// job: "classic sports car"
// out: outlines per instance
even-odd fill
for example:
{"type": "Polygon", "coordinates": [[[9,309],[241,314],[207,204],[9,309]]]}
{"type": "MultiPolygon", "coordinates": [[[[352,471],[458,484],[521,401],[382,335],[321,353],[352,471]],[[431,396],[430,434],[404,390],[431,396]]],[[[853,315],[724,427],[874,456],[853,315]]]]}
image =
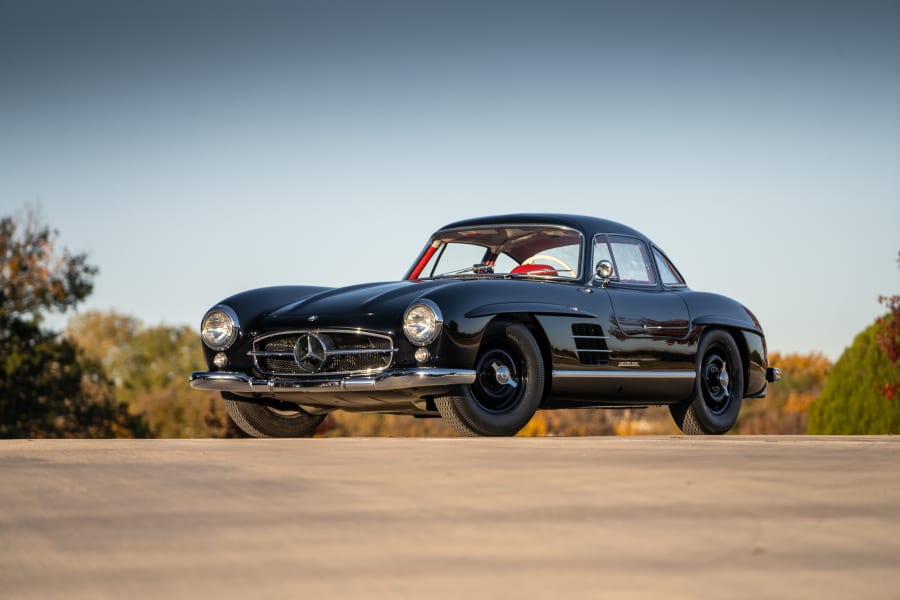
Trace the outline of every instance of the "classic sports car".
{"type": "Polygon", "coordinates": [[[670,259],[644,235],[622,224],[591,217],[525,213],[455,222],[435,232],[402,281],[335,288],[296,286],[262,288],[231,296],[210,309],[202,319],[201,336],[210,371],[191,374],[193,388],[220,391],[230,416],[241,429],[255,437],[310,436],[328,413],[336,409],[442,417],[463,435],[514,436],[539,409],[575,407],[641,407],[667,404],[677,425],[687,434],[723,434],[734,426],[743,398],[764,397],[768,383],[780,380],[780,371],[768,365],[766,344],[761,325],[751,311],[729,298],[690,290],[670,259]]]}

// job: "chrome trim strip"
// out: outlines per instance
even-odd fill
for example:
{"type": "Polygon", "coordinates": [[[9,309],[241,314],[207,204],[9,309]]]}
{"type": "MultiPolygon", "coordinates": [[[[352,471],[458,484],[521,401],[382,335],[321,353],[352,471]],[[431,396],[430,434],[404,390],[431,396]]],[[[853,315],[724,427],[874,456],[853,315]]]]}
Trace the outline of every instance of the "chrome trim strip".
{"type": "Polygon", "coordinates": [[[630,370],[602,371],[585,371],[557,370],[552,371],[553,378],[568,379],[584,378],[587,379],[593,378],[602,379],[671,379],[675,380],[688,379],[696,379],[695,371],[642,371],[630,370]]]}
{"type": "MultiPolygon", "coordinates": [[[[375,354],[382,354],[395,353],[400,350],[396,348],[374,348],[370,349],[362,349],[334,350],[330,349],[326,350],[326,355],[330,356],[335,355],[352,355],[375,354]]],[[[293,357],[295,352],[276,351],[248,351],[247,356],[280,357],[293,357]]]]}
{"type": "Polygon", "coordinates": [[[576,352],[580,353],[587,352],[612,353],[612,350],[606,349],[576,349],[576,352]]]}
{"type": "Polygon", "coordinates": [[[306,329],[292,329],[273,332],[254,338],[254,344],[271,337],[289,336],[294,334],[321,333],[327,334],[331,333],[363,335],[368,335],[385,339],[393,343],[392,337],[386,333],[356,328],[310,328],[306,329]]]}
{"type": "Polygon", "coordinates": [[[399,351],[397,348],[373,348],[369,349],[354,349],[340,350],[336,349],[334,350],[328,349],[326,353],[329,355],[351,355],[374,354],[382,354],[395,353],[399,351]]]}
{"type": "Polygon", "coordinates": [[[290,379],[254,379],[244,373],[226,372],[193,372],[190,377],[191,387],[199,390],[270,394],[287,393],[307,393],[366,392],[389,391],[425,387],[470,384],[475,381],[476,375],[474,370],[465,370],[430,368],[412,368],[385,372],[371,377],[351,377],[313,382],[290,379]]]}

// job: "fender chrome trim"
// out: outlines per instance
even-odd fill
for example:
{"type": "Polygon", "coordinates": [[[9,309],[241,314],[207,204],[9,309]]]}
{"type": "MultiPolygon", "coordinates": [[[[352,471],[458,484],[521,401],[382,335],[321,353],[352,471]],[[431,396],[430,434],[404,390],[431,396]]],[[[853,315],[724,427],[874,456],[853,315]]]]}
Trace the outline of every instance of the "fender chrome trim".
{"type": "Polygon", "coordinates": [[[193,389],[250,394],[308,393],[363,392],[393,391],[414,388],[470,384],[475,381],[476,375],[475,370],[466,370],[427,368],[415,368],[389,371],[370,376],[357,376],[331,380],[309,381],[290,379],[254,379],[244,373],[228,372],[193,372],[190,376],[190,384],[193,389]]]}

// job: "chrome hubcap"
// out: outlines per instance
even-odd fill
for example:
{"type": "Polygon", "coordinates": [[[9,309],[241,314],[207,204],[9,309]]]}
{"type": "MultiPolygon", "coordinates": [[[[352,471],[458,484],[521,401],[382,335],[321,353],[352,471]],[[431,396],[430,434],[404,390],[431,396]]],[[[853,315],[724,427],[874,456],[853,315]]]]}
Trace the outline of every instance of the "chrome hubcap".
{"type": "Polygon", "coordinates": [[[719,384],[721,388],[727,392],[728,386],[730,381],[730,377],[723,363],[723,368],[719,374],[719,384]]]}
{"type": "Polygon", "coordinates": [[[707,404],[712,410],[721,410],[725,408],[731,396],[731,379],[726,361],[719,355],[715,353],[707,356],[704,363],[703,376],[704,397],[707,404]]]}
{"type": "Polygon", "coordinates": [[[516,381],[512,379],[511,372],[508,366],[495,362],[490,366],[494,369],[495,377],[498,384],[510,386],[514,388],[518,385],[516,381]]]}
{"type": "Polygon", "coordinates": [[[521,362],[513,348],[507,349],[501,347],[489,350],[480,357],[476,366],[476,381],[471,388],[477,402],[486,410],[490,412],[501,413],[515,406],[526,387],[527,375],[522,371],[521,362]]]}

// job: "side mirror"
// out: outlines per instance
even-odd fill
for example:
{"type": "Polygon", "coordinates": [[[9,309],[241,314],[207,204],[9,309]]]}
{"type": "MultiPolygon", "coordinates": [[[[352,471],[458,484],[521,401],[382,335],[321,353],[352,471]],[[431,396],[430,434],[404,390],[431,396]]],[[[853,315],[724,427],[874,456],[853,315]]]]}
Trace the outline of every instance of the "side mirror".
{"type": "Polygon", "coordinates": [[[605,259],[600,261],[596,264],[595,271],[596,275],[601,281],[601,286],[605,288],[612,277],[614,273],[614,268],[612,262],[605,259]]]}

